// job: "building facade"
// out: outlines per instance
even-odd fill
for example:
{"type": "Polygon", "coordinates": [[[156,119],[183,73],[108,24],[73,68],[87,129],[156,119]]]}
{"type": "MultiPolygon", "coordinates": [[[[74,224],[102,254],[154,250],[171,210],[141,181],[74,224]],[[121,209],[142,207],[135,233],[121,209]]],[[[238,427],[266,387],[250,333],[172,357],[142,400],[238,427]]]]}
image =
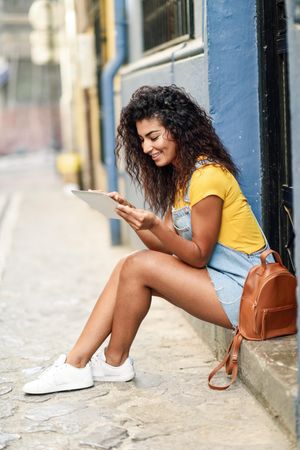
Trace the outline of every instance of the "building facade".
{"type": "MultiPolygon", "coordinates": [[[[294,182],[294,196],[293,200],[294,208],[294,225],[296,238],[295,239],[295,263],[297,274],[299,274],[300,260],[300,242],[299,238],[300,224],[300,150],[300,134],[299,130],[300,120],[300,106],[298,101],[300,94],[299,82],[300,72],[299,53],[300,55],[300,0],[295,1],[288,0],[286,5],[288,16],[288,39],[289,61],[289,83],[291,95],[290,100],[291,128],[291,142],[292,164],[292,171],[294,182]]],[[[300,372],[299,368],[300,354],[300,341],[298,332],[297,349],[298,347],[298,397],[296,407],[296,426],[298,441],[300,443],[300,396],[299,392],[300,380],[300,372]]],[[[298,331],[300,328],[300,312],[298,307],[298,331]]],[[[297,297],[300,298],[299,289],[298,285],[297,297]]]]}
{"type": "MultiPolygon", "coordinates": [[[[300,226],[298,205],[299,189],[299,104],[296,100],[298,91],[297,80],[299,76],[299,32],[300,2],[294,1],[245,0],[238,5],[232,0],[212,2],[202,0],[167,2],[129,0],[126,4],[128,20],[128,63],[121,69],[121,100],[125,106],[135,88],[147,84],[176,84],[185,88],[210,114],[217,132],[234,158],[241,171],[240,182],[242,189],[265,232],[272,248],[279,250],[286,265],[294,274],[300,262],[297,232],[300,226]]],[[[281,400],[286,402],[287,415],[279,418],[285,426],[295,437],[295,423],[297,422],[299,436],[299,415],[298,400],[291,392],[297,384],[295,379],[295,385],[283,387],[281,400]]],[[[292,349],[296,348],[296,336],[290,341],[282,341],[282,356],[289,354],[292,370],[297,370],[296,354],[292,349]]],[[[142,204],[142,198],[125,176],[125,195],[133,202],[142,204]]],[[[219,331],[204,329],[213,347],[221,340],[219,331]]],[[[270,409],[278,407],[269,400],[264,392],[259,392],[249,381],[249,385],[270,409]]],[[[135,236],[132,232],[128,238],[132,245],[139,246],[135,236]]],[[[279,364],[284,362],[279,353],[279,364]]],[[[203,325],[196,323],[197,330],[203,325]]],[[[264,376],[269,377],[267,371],[264,376]]]]}
{"type": "MultiPolygon", "coordinates": [[[[235,1],[207,2],[203,0],[168,2],[129,0],[127,4],[129,55],[128,64],[121,70],[122,104],[126,104],[132,93],[138,86],[145,84],[177,84],[190,92],[212,117],[216,129],[241,171],[240,183],[258,219],[263,225],[272,247],[279,248],[284,255],[285,262],[293,269],[292,244],[288,255],[285,245],[292,240],[293,230],[288,218],[291,212],[292,180],[290,141],[290,133],[287,44],[286,11],[284,1],[276,2],[245,0],[237,9],[235,1]],[[163,29],[158,32],[161,23],[163,29]]],[[[126,195],[133,201],[136,195],[127,182],[126,195]]]]}
{"type": "MultiPolygon", "coordinates": [[[[272,248],[279,250],[286,265],[293,273],[300,264],[299,240],[296,233],[300,226],[300,184],[299,129],[300,109],[297,101],[299,72],[300,32],[300,0],[245,0],[238,5],[234,0],[207,1],[203,0],[88,0],[80,2],[64,0],[66,5],[71,5],[77,17],[77,34],[92,33],[95,45],[97,83],[86,94],[82,85],[77,85],[77,99],[73,113],[73,134],[77,124],[74,148],[83,154],[84,170],[99,173],[94,180],[87,174],[84,179],[84,186],[118,190],[137,206],[143,206],[143,196],[132,184],[125,173],[121,162],[113,169],[113,143],[111,139],[106,140],[108,129],[115,129],[121,107],[127,103],[135,89],[143,85],[168,85],[173,83],[186,89],[210,114],[217,132],[240,169],[240,185],[267,236],[272,248]],[[94,104],[93,120],[89,121],[85,109],[94,95],[98,102],[94,104]],[[81,150],[88,147],[88,133],[94,136],[91,154],[81,150]],[[78,19],[83,17],[89,11],[89,25],[81,26],[78,19]],[[102,83],[109,71],[114,76],[111,85],[102,83]],[[105,101],[106,85],[113,104],[105,101]],[[126,40],[123,34],[126,21],[126,40]]],[[[140,246],[135,234],[125,227],[120,230],[111,224],[112,243],[125,242],[136,248],[140,246]]],[[[299,424],[299,395],[288,400],[291,419],[286,427],[295,435],[295,423],[299,424]]],[[[283,352],[290,352],[292,371],[297,369],[296,355],[283,345],[283,352]]],[[[219,337],[209,331],[216,341],[219,337]]],[[[296,336],[289,344],[296,342],[296,336]]]]}
{"type": "Polygon", "coordinates": [[[59,65],[54,62],[42,65],[32,64],[31,55],[30,36],[32,29],[28,16],[29,9],[34,0],[0,0],[0,125],[1,129],[0,146],[0,154],[10,154],[16,152],[28,152],[48,148],[53,148],[57,150],[61,147],[60,136],[59,104],[60,90],[60,82],[59,65]],[[1,78],[1,60],[6,70],[6,76],[1,78]]]}

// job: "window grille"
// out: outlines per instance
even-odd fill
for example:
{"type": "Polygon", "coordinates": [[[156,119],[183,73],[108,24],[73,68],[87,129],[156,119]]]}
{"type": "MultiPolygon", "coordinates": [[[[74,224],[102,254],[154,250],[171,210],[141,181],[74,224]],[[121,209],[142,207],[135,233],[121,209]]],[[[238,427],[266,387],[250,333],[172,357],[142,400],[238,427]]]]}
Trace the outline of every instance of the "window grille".
{"type": "Polygon", "coordinates": [[[192,1],[188,0],[143,0],[142,6],[143,20],[144,50],[145,51],[161,48],[178,43],[191,38],[193,33],[192,26],[192,1]]]}

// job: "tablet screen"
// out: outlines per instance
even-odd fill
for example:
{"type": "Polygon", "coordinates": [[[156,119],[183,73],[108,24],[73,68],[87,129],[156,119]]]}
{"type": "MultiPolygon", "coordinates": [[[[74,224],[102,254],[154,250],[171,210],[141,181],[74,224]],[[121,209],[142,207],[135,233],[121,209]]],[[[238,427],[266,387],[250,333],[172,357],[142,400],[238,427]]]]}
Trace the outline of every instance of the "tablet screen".
{"type": "Polygon", "coordinates": [[[115,208],[119,204],[105,193],[93,191],[76,190],[72,190],[72,193],[82,200],[86,202],[90,207],[96,210],[108,218],[121,219],[121,217],[116,213],[115,208]]]}

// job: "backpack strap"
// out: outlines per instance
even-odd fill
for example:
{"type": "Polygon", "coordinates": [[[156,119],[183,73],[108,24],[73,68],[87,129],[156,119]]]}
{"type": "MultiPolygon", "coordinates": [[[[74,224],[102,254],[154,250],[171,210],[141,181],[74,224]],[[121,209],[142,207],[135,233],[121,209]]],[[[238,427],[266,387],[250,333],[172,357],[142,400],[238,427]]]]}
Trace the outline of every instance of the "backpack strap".
{"type": "Polygon", "coordinates": [[[260,255],[261,263],[264,268],[266,267],[266,257],[267,259],[268,255],[273,254],[275,261],[281,265],[282,267],[283,265],[282,260],[279,254],[279,253],[274,250],[270,249],[267,249],[260,255]]]}
{"type": "Polygon", "coordinates": [[[223,390],[227,389],[236,381],[238,373],[238,358],[239,350],[243,337],[237,328],[236,332],[233,338],[223,359],[218,366],[211,371],[208,377],[208,384],[211,389],[216,390],[223,390]],[[221,386],[212,385],[211,380],[216,374],[224,366],[228,375],[231,375],[231,381],[227,385],[221,386]]]}

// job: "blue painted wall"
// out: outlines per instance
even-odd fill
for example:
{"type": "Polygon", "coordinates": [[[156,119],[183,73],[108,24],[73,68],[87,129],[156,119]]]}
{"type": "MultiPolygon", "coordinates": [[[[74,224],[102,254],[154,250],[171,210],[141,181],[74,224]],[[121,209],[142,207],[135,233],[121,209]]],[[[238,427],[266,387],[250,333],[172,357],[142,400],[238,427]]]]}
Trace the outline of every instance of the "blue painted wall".
{"type": "Polygon", "coordinates": [[[207,1],[207,40],[208,62],[208,82],[210,111],[216,130],[241,170],[240,182],[244,193],[247,197],[257,217],[261,220],[261,170],[258,90],[258,65],[256,19],[256,2],[252,0],[243,0],[237,4],[236,0],[220,0],[216,1],[207,1]]]}

